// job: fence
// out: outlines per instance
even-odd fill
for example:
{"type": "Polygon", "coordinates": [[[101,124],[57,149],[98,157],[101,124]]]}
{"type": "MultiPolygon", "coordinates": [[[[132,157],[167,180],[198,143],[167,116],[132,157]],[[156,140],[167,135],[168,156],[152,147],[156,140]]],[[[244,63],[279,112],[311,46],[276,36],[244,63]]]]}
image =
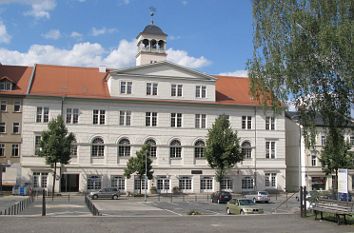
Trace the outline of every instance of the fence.
{"type": "Polygon", "coordinates": [[[102,216],[102,215],[98,210],[94,204],[92,202],[90,198],[86,195],[85,196],[85,202],[87,206],[91,213],[95,216],[102,216]]]}
{"type": "Polygon", "coordinates": [[[21,201],[17,202],[4,210],[0,210],[0,215],[17,215],[24,210],[27,206],[31,204],[34,200],[33,196],[29,196],[29,197],[21,201]]]}

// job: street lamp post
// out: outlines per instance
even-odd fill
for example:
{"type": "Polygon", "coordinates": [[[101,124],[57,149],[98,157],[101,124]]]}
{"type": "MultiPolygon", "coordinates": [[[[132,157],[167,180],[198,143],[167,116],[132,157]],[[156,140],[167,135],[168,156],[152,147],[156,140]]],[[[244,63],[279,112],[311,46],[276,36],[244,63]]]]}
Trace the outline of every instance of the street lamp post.
{"type": "Polygon", "coordinates": [[[144,200],[146,203],[147,199],[147,154],[149,154],[145,152],[145,189],[144,200]]]}

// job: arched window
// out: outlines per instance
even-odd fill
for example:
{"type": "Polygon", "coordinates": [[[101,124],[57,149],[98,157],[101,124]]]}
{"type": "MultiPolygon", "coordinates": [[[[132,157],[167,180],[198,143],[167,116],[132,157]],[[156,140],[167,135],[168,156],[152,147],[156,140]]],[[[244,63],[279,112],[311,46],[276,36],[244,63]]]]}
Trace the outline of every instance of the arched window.
{"type": "Polygon", "coordinates": [[[104,142],[102,138],[96,138],[94,139],[93,139],[91,147],[91,156],[94,157],[103,157],[104,155],[104,142]]]}
{"type": "Polygon", "coordinates": [[[130,141],[127,139],[122,139],[119,141],[118,148],[118,156],[122,157],[129,156],[130,156],[130,141]]]}
{"type": "Polygon", "coordinates": [[[195,143],[194,147],[196,148],[194,150],[195,158],[204,158],[205,147],[205,143],[201,140],[199,140],[195,143]]]}
{"type": "Polygon", "coordinates": [[[181,158],[181,151],[182,149],[181,144],[179,140],[173,140],[170,144],[170,158],[181,158]]]}
{"type": "Polygon", "coordinates": [[[144,143],[150,146],[149,153],[150,157],[156,157],[156,142],[152,139],[150,139],[148,140],[144,143]]]}
{"type": "Polygon", "coordinates": [[[252,150],[250,142],[246,141],[247,142],[243,142],[241,146],[242,148],[242,153],[244,154],[244,158],[249,159],[251,158],[251,152],[252,150]]]}

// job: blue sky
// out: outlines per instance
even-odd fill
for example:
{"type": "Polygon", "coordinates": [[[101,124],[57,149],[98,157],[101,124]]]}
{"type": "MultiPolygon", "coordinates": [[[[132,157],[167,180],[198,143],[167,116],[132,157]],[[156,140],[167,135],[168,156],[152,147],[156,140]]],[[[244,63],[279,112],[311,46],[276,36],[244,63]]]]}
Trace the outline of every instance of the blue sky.
{"type": "Polygon", "coordinates": [[[114,68],[130,67],[135,65],[135,38],[151,20],[149,13],[149,7],[156,7],[156,13],[154,17],[154,22],[168,34],[168,59],[181,65],[188,66],[197,70],[211,74],[218,74],[223,73],[244,75],[247,59],[251,58],[252,50],[252,17],[251,0],[0,0],[0,63],[7,64],[32,65],[36,63],[82,66],[106,66],[114,68]]]}

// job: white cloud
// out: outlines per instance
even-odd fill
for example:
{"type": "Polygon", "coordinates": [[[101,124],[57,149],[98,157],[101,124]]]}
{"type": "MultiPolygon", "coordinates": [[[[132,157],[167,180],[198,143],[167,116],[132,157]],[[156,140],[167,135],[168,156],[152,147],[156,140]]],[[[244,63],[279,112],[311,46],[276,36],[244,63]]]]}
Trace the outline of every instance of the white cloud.
{"type": "Polygon", "coordinates": [[[231,76],[242,77],[248,77],[248,71],[246,70],[235,70],[237,71],[230,72],[220,73],[219,75],[231,76]]]}
{"type": "Polygon", "coordinates": [[[0,4],[6,4],[17,3],[31,6],[31,10],[25,12],[25,15],[29,15],[34,17],[37,18],[50,18],[50,14],[49,12],[53,10],[56,6],[56,0],[0,0],[0,4]]]}
{"type": "Polygon", "coordinates": [[[71,31],[70,37],[74,38],[78,40],[81,40],[83,35],[81,33],[74,31],[72,33],[71,31]]]}
{"type": "Polygon", "coordinates": [[[114,32],[118,30],[114,28],[104,28],[106,27],[100,28],[99,29],[94,27],[92,29],[92,34],[93,36],[97,36],[109,33],[113,33],[114,32]]]}
{"type": "Polygon", "coordinates": [[[202,56],[198,58],[193,57],[189,56],[187,52],[182,50],[175,50],[170,48],[170,49],[167,50],[167,60],[168,60],[180,65],[192,68],[198,68],[206,66],[210,64],[211,63],[209,60],[202,56]]]}
{"type": "Polygon", "coordinates": [[[59,30],[57,29],[53,29],[44,34],[42,36],[47,39],[51,39],[56,40],[60,38],[61,36],[61,34],[59,30]]]}
{"type": "Polygon", "coordinates": [[[177,40],[181,39],[181,36],[174,36],[172,35],[168,37],[170,39],[168,40],[174,41],[172,40],[177,40]]]}
{"type": "Polygon", "coordinates": [[[184,0],[180,3],[182,3],[183,6],[184,4],[184,6],[188,4],[188,1],[184,0]]]}
{"type": "Polygon", "coordinates": [[[7,32],[6,26],[1,20],[0,22],[0,43],[10,43],[11,39],[11,37],[7,32]]]}
{"type": "MultiPolygon", "coordinates": [[[[85,66],[105,66],[115,68],[131,67],[135,65],[136,45],[135,39],[130,41],[124,39],[119,42],[118,47],[108,52],[101,44],[97,43],[84,42],[75,44],[71,49],[63,49],[48,45],[32,45],[27,52],[22,52],[0,48],[0,60],[3,64],[20,65],[32,65],[36,63],[62,65],[85,66]]],[[[199,68],[210,63],[207,59],[203,57],[197,58],[189,56],[186,51],[169,49],[168,51],[168,60],[176,63],[180,65],[192,68],[199,68]]]]}

